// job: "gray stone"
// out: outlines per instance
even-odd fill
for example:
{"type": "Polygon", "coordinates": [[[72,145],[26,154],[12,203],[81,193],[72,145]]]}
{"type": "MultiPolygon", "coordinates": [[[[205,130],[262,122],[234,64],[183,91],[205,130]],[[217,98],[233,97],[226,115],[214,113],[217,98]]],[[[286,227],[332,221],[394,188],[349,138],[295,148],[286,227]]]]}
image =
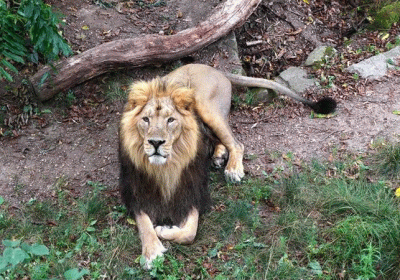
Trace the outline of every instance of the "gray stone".
{"type": "Polygon", "coordinates": [[[266,103],[271,103],[272,101],[277,95],[274,91],[268,89],[262,88],[253,88],[255,89],[251,89],[251,90],[254,95],[253,100],[253,104],[266,103]]]}
{"type": "Polygon", "coordinates": [[[296,92],[299,93],[303,92],[308,88],[315,85],[316,81],[315,79],[311,79],[307,77],[307,73],[304,69],[297,67],[291,67],[286,70],[280,73],[279,78],[285,82],[289,87],[290,88],[296,92]]]}
{"type": "Polygon", "coordinates": [[[380,78],[386,75],[388,69],[393,69],[395,66],[388,62],[392,60],[394,63],[399,56],[400,58],[400,47],[396,47],[391,50],[387,52],[374,56],[368,59],[362,61],[347,68],[347,71],[359,74],[361,78],[376,79],[380,78]]]}
{"type": "Polygon", "coordinates": [[[304,64],[305,66],[309,66],[313,65],[317,62],[319,62],[323,60],[326,55],[329,55],[326,53],[331,51],[336,52],[336,51],[333,47],[327,46],[319,46],[310,53],[304,64]]]}

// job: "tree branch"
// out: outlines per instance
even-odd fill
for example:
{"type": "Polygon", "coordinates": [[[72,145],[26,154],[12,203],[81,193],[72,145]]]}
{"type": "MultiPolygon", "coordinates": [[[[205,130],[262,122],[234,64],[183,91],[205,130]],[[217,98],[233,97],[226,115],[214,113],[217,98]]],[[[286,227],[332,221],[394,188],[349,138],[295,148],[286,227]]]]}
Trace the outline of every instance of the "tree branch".
{"type": "Polygon", "coordinates": [[[168,36],[162,35],[148,35],[138,38],[125,39],[117,40],[99,45],[80,54],[56,63],[53,67],[45,66],[30,78],[31,83],[40,100],[45,100],[49,99],[58,92],[67,90],[85,81],[110,71],[143,66],[153,63],[175,60],[188,55],[216,41],[220,38],[227,35],[230,31],[243,24],[256,8],[262,0],[226,0],[225,2],[217,6],[209,19],[199,24],[195,27],[184,30],[176,34],[168,36]],[[47,77],[42,84],[43,77],[47,77]]]}

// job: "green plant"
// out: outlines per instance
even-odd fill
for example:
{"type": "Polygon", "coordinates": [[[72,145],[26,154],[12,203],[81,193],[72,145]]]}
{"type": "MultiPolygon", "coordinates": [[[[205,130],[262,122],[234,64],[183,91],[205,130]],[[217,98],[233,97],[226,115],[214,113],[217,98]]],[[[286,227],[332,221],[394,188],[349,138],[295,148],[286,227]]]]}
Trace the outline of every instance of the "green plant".
{"type": "Polygon", "coordinates": [[[384,145],[380,148],[376,154],[371,157],[373,161],[376,169],[378,173],[388,178],[399,178],[400,170],[400,144],[392,144],[384,145]]]}
{"type": "Polygon", "coordinates": [[[119,100],[120,101],[125,101],[127,97],[128,93],[127,86],[130,82],[124,79],[122,81],[119,79],[116,78],[111,80],[107,83],[106,95],[111,101],[119,100]]]}
{"type": "Polygon", "coordinates": [[[89,270],[85,269],[79,270],[78,268],[75,268],[67,270],[64,274],[65,279],[70,280],[78,280],[82,278],[84,276],[89,274],[89,270]]]}
{"type": "MultiPolygon", "coordinates": [[[[141,252],[139,237],[133,225],[134,221],[126,216],[126,210],[107,187],[97,182],[88,181],[80,196],[68,189],[68,178],[62,177],[55,182],[54,189],[57,197],[42,201],[33,200],[19,208],[20,215],[13,215],[13,209],[9,209],[7,201],[0,202],[0,217],[4,215],[5,227],[0,223],[0,240],[9,240],[15,238],[36,242],[45,236],[49,254],[39,257],[31,256],[18,264],[15,270],[1,273],[11,279],[20,279],[28,276],[32,279],[100,279],[104,278],[127,279],[336,279],[397,279],[400,274],[400,235],[400,214],[398,210],[399,199],[388,186],[397,181],[372,172],[364,163],[363,156],[351,154],[340,154],[329,163],[314,160],[310,165],[302,165],[299,173],[288,173],[262,178],[248,178],[239,185],[226,184],[221,173],[212,173],[210,189],[214,203],[211,211],[204,215],[200,222],[198,232],[194,244],[188,246],[171,243],[167,253],[155,262],[151,271],[144,271],[140,266],[141,252]]],[[[20,245],[12,245],[16,248],[25,249],[20,245]]],[[[287,152],[288,159],[294,158],[287,152]]]]}
{"type": "Polygon", "coordinates": [[[379,263],[381,260],[380,254],[378,250],[370,243],[371,244],[368,244],[366,248],[362,250],[359,259],[359,263],[355,265],[354,266],[354,270],[357,275],[358,273],[358,278],[356,279],[375,279],[378,275],[377,274],[376,268],[379,263]]]}
{"type": "Polygon", "coordinates": [[[9,81],[13,80],[12,76],[10,72],[18,73],[18,69],[13,64],[24,64],[26,60],[38,63],[40,59],[44,59],[45,62],[50,63],[58,58],[60,54],[67,56],[72,54],[72,50],[59,33],[59,25],[63,23],[56,14],[52,12],[51,7],[40,0],[23,0],[19,3],[13,0],[9,6],[4,0],[0,0],[0,78],[4,78],[9,81]]]}
{"type": "Polygon", "coordinates": [[[375,27],[383,29],[390,29],[392,25],[399,22],[400,18],[400,2],[396,1],[381,8],[376,14],[374,23],[375,27]]]}
{"type": "Polygon", "coordinates": [[[48,275],[46,273],[46,268],[45,270],[41,263],[40,258],[41,257],[49,255],[49,249],[44,245],[36,244],[30,245],[26,243],[21,244],[21,240],[10,241],[12,240],[3,240],[2,243],[5,248],[3,252],[2,256],[0,256],[0,275],[8,277],[16,277],[19,273],[17,268],[20,266],[27,266],[33,261],[33,267],[31,269],[35,276],[34,279],[46,279],[48,275]],[[38,276],[45,276],[43,277],[37,277],[38,276]]]}
{"type": "Polygon", "coordinates": [[[4,0],[0,0],[0,70],[0,78],[4,78],[12,82],[12,77],[9,73],[9,71],[16,73],[18,72],[17,68],[10,62],[14,62],[23,64],[28,54],[28,50],[25,46],[24,35],[24,18],[15,11],[8,8],[6,3],[4,0]]]}

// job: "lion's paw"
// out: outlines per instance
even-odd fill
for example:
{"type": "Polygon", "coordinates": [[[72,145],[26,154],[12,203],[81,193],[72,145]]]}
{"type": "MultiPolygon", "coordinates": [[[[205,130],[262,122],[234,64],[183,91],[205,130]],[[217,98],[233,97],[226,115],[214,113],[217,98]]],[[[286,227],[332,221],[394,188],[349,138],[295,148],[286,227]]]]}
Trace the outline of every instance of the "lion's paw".
{"type": "Polygon", "coordinates": [[[222,157],[213,157],[212,160],[213,166],[218,169],[223,167],[226,161],[226,158],[222,157]]]}
{"type": "Polygon", "coordinates": [[[157,226],[155,229],[156,232],[158,237],[164,240],[172,241],[181,244],[190,244],[194,241],[196,234],[197,233],[186,229],[183,229],[177,226],[157,226]]]}
{"type": "Polygon", "coordinates": [[[174,241],[174,240],[181,230],[179,227],[175,226],[159,226],[155,227],[155,229],[156,232],[158,237],[162,239],[170,241],[174,241]]]}
{"type": "Polygon", "coordinates": [[[167,249],[162,245],[161,241],[157,239],[155,243],[149,244],[144,245],[142,249],[142,253],[145,259],[144,268],[148,270],[152,269],[152,263],[158,256],[162,256],[165,251],[167,251],[167,249]]]}
{"type": "Polygon", "coordinates": [[[243,169],[239,170],[231,170],[225,169],[225,177],[228,182],[236,183],[240,183],[241,179],[244,177],[244,173],[243,169]]]}

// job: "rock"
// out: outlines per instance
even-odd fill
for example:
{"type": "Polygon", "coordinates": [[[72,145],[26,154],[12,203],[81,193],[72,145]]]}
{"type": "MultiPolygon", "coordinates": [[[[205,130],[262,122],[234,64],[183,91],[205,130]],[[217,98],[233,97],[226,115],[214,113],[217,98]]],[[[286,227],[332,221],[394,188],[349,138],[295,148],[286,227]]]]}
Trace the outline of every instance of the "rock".
{"type": "Polygon", "coordinates": [[[271,90],[263,88],[253,88],[255,89],[251,89],[251,91],[253,94],[253,98],[252,103],[254,104],[267,103],[271,103],[274,98],[276,98],[277,94],[277,93],[271,90]]]}
{"type": "MultiPolygon", "coordinates": [[[[279,78],[285,82],[289,87],[290,88],[296,92],[299,93],[303,92],[308,88],[315,85],[316,81],[315,79],[311,79],[307,77],[307,73],[304,69],[297,67],[291,67],[286,70],[280,73],[279,78]]],[[[279,82],[279,79],[276,80],[279,82]]]]}
{"type": "Polygon", "coordinates": [[[387,52],[374,56],[368,59],[362,61],[347,68],[346,70],[350,72],[359,74],[361,78],[376,79],[380,78],[386,75],[388,69],[394,69],[395,66],[393,64],[400,55],[400,47],[396,47],[391,50],[387,52]]]}
{"type": "Polygon", "coordinates": [[[335,51],[337,50],[330,46],[319,46],[310,53],[304,64],[306,66],[311,66],[315,64],[316,62],[320,62],[326,57],[324,56],[329,56],[337,52],[335,51]]]}

